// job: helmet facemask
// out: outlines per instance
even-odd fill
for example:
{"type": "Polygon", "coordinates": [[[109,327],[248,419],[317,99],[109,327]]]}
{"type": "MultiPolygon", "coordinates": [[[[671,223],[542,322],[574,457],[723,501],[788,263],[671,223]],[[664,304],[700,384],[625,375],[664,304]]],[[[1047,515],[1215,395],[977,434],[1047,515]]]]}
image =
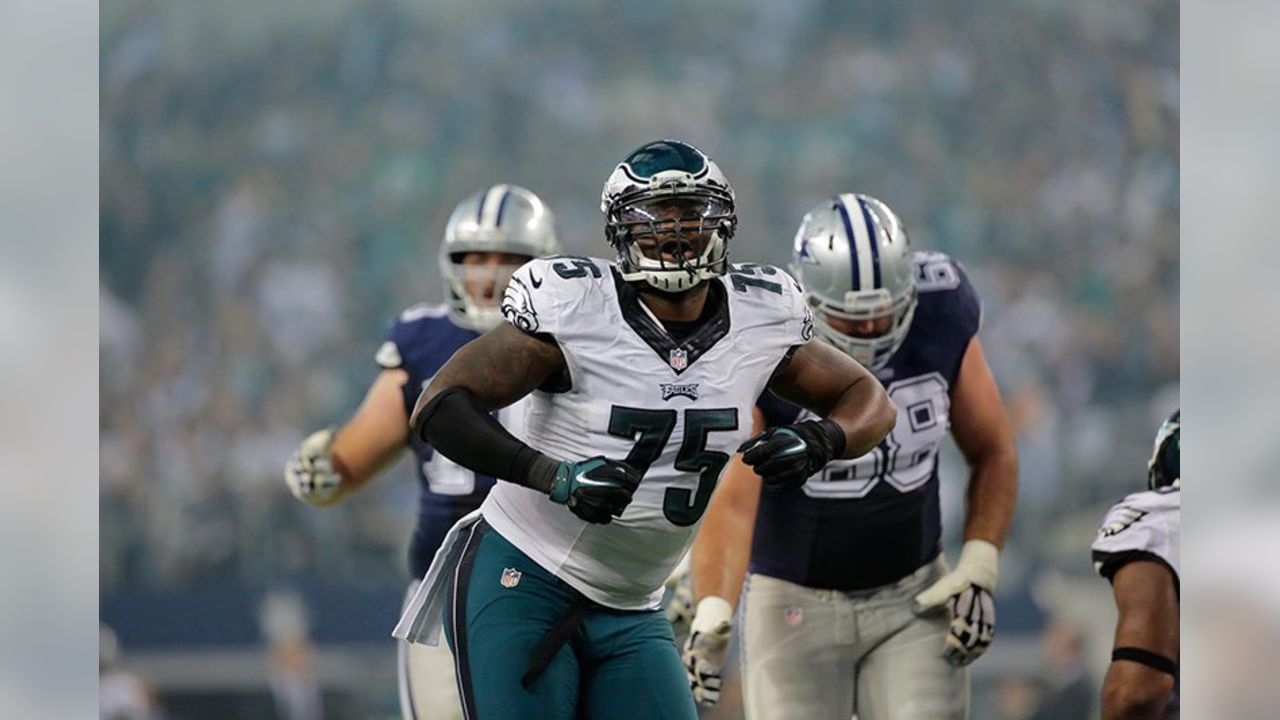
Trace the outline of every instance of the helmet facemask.
{"type": "Polygon", "coordinates": [[[600,207],[606,218],[606,237],[617,253],[617,263],[624,281],[645,283],[660,291],[676,293],[691,289],[705,280],[724,275],[728,268],[728,240],[733,236],[737,223],[733,190],[717,165],[696,147],[677,140],[660,140],[641,145],[616,166],[604,184],[600,207]]]}
{"type": "Polygon", "coordinates": [[[1148,463],[1148,487],[1152,490],[1168,487],[1180,489],[1180,409],[1165,420],[1157,432],[1152,455],[1148,463]]]}
{"type": "Polygon", "coordinates": [[[495,265],[474,262],[485,250],[450,254],[447,262],[442,263],[441,270],[447,284],[446,295],[451,310],[455,312],[455,321],[480,333],[492,329],[501,323],[502,317],[500,306],[504,289],[515,271],[522,265],[531,260],[532,256],[504,253],[501,261],[495,265]],[[486,295],[482,289],[487,285],[492,291],[486,295]]]}
{"type": "Polygon", "coordinates": [[[916,288],[912,285],[895,299],[887,289],[847,292],[842,303],[829,302],[812,292],[807,297],[813,312],[816,333],[826,341],[849,355],[869,370],[874,371],[882,369],[901,346],[910,329],[917,303],[916,288]],[[882,332],[868,338],[838,329],[832,322],[833,318],[842,326],[843,322],[863,323],[889,320],[882,332]]]}
{"type": "Polygon", "coordinates": [[[624,281],[645,281],[660,291],[679,292],[690,289],[706,279],[721,276],[727,271],[728,239],[732,236],[736,222],[731,201],[704,190],[674,194],[640,193],[632,202],[623,197],[609,214],[607,234],[618,255],[618,261],[624,281]]]}

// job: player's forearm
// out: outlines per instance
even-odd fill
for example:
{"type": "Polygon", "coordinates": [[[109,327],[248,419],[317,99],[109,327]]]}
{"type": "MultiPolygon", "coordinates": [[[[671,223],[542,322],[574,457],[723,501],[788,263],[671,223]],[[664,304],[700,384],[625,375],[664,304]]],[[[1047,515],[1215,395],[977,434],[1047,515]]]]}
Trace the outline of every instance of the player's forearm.
{"type": "MultiPolygon", "coordinates": [[[[716,504],[714,499],[691,552],[691,570],[695,600],[699,601],[712,596],[724,598],[735,608],[748,568],[755,516],[755,502],[746,503],[741,500],[716,504]]],[[[758,483],[753,472],[735,460],[729,470],[750,473],[749,482],[756,487],[756,493],[752,500],[758,500],[758,483]]]]}
{"type": "Polygon", "coordinates": [[[402,389],[409,380],[408,373],[402,369],[386,369],[379,373],[360,406],[349,421],[334,434],[330,451],[332,467],[343,478],[333,497],[321,504],[329,505],[338,502],[360,489],[390,465],[406,447],[409,437],[402,389]]]}
{"type": "Polygon", "coordinates": [[[510,434],[487,410],[473,393],[463,388],[452,387],[439,392],[416,413],[416,431],[439,452],[451,460],[475,472],[529,487],[549,494],[558,463],[530,447],[510,434]]]}
{"type": "Polygon", "coordinates": [[[895,426],[897,417],[896,409],[881,384],[868,374],[855,380],[843,393],[827,417],[840,426],[845,435],[844,450],[837,457],[848,459],[862,456],[876,447],[895,426]]]}
{"type": "Polygon", "coordinates": [[[868,371],[844,353],[821,341],[812,341],[798,348],[785,368],[768,385],[777,395],[812,412],[837,426],[843,437],[829,426],[822,431],[831,438],[832,457],[848,459],[861,456],[875,447],[893,428],[896,421],[896,410],[880,382],[868,371]]]}
{"type": "Polygon", "coordinates": [[[1012,520],[1017,498],[1017,454],[1011,447],[984,455],[972,465],[967,494],[964,540],[985,540],[1001,548],[1012,520]]]}
{"type": "Polygon", "coordinates": [[[335,440],[332,458],[333,467],[342,477],[342,481],[332,499],[320,504],[327,506],[340,502],[361,489],[375,477],[392,464],[399,454],[400,448],[396,448],[371,461],[348,462],[349,455],[345,454],[340,446],[344,437],[340,430],[335,440]]]}

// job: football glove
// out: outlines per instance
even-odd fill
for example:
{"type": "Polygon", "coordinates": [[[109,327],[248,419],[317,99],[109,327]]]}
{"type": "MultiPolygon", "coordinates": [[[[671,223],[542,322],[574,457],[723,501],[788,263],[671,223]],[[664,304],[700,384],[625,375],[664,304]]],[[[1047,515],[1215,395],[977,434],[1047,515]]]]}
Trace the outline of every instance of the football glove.
{"type": "Polygon", "coordinates": [[[719,700],[722,683],[722,674],[732,631],[732,609],[727,600],[710,595],[699,602],[691,625],[689,638],[685,642],[682,656],[693,697],[698,704],[709,707],[715,705],[719,700]]]}
{"type": "Polygon", "coordinates": [[[687,553],[664,583],[665,588],[670,591],[670,598],[665,607],[665,614],[672,626],[673,634],[678,642],[682,642],[689,632],[695,609],[690,568],[690,555],[687,553]]]}
{"type": "Polygon", "coordinates": [[[607,524],[615,517],[619,517],[630,502],[642,476],[640,472],[625,463],[598,456],[577,462],[560,461],[549,494],[552,501],[565,505],[578,517],[590,523],[607,524]]]}
{"type": "Polygon", "coordinates": [[[738,448],[745,463],[753,468],[768,488],[781,490],[799,488],[813,474],[825,466],[838,452],[843,451],[844,437],[843,430],[831,420],[818,420],[771,428],[749,439],[738,448]]]}
{"type": "Polygon", "coordinates": [[[333,467],[331,449],[335,433],[331,427],[313,433],[304,440],[287,461],[284,471],[284,481],[295,498],[314,505],[323,505],[332,500],[341,485],[342,477],[333,467]]]}
{"type": "Polygon", "coordinates": [[[992,543],[982,540],[970,540],[964,543],[956,568],[915,597],[917,613],[924,613],[944,605],[951,615],[950,627],[942,653],[949,663],[956,666],[966,666],[984,653],[993,640],[996,617],[993,593],[998,579],[998,550],[992,543]]]}

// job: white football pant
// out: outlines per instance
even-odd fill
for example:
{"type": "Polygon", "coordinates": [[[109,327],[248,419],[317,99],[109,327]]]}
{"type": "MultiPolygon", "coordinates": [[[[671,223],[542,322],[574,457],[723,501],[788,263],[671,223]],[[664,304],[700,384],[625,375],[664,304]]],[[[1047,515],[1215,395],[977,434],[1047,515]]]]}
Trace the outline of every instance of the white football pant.
{"type": "MultiPolygon", "coordinates": [[[[454,662],[449,648],[442,634],[438,647],[398,640],[398,670],[399,696],[402,716],[406,720],[463,720],[463,713],[458,693],[454,662]]],[[[414,581],[409,587],[405,600],[406,605],[413,596],[420,581],[414,581]]]]}
{"type": "Polygon", "coordinates": [[[742,656],[745,709],[748,720],[803,718],[810,720],[850,720],[856,711],[858,720],[964,719],[969,711],[969,669],[952,667],[942,656],[950,619],[944,608],[918,618],[913,612],[914,596],[948,571],[945,558],[941,557],[895,583],[866,591],[846,592],[813,589],[763,575],[750,575],[744,590],[742,614],[742,656]]]}

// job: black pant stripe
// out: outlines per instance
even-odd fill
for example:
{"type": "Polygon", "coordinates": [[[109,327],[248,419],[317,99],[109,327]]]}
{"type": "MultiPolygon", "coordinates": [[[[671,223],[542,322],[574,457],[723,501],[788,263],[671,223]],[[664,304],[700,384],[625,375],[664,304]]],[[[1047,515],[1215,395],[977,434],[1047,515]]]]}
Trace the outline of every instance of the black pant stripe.
{"type": "Polygon", "coordinates": [[[467,648],[466,629],[467,590],[480,541],[488,527],[484,520],[480,519],[473,525],[454,572],[451,616],[454,641],[455,667],[465,720],[474,720],[476,716],[475,701],[469,665],[469,656],[467,648]]]}

